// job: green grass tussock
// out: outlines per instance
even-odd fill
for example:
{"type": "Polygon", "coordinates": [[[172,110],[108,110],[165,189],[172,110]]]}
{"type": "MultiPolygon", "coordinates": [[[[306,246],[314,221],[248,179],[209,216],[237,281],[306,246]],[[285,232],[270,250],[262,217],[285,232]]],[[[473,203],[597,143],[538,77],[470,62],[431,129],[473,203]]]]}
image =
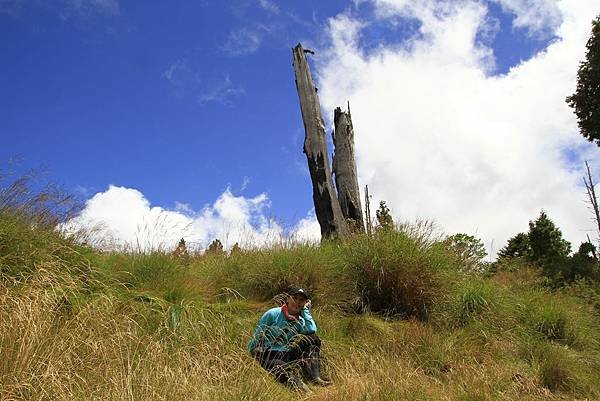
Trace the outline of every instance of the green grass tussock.
{"type": "Polygon", "coordinates": [[[358,236],[341,245],[345,271],[350,282],[353,282],[357,300],[361,309],[389,316],[426,320],[429,316],[435,300],[442,297],[445,289],[441,270],[450,264],[443,263],[451,261],[449,257],[444,258],[444,254],[424,241],[412,237],[405,232],[391,231],[387,232],[381,231],[371,238],[364,236],[358,236]]]}

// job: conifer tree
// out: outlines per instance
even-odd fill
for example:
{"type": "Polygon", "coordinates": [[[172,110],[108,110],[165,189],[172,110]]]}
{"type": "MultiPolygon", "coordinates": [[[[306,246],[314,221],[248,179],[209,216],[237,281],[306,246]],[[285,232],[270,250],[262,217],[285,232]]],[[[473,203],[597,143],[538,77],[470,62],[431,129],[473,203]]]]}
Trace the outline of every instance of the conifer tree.
{"type": "Polygon", "coordinates": [[[208,249],[207,247],[206,253],[209,254],[216,255],[223,254],[224,252],[223,246],[220,240],[217,238],[210,243],[208,249]]]}
{"type": "Polygon", "coordinates": [[[230,251],[230,255],[232,256],[241,254],[242,252],[242,250],[238,242],[236,242],[233,246],[230,251]]]}
{"type": "Polygon", "coordinates": [[[376,211],[376,217],[378,224],[379,228],[384,229],[394,229],[394,223],[389,209],[386,204],[386,202],[382,200],[379,205],[379,207],[376,211]]]}
{"type": "Polygon", "coordinates": [[[173,256],[187,258],[189,255],[184,237],[183,239],[182,237],[173,253],[173,256]]]}
{"type": "Polygon", "coordinates": [[[499,259],[500,258],[525,257],[530,253],[529,236],[525,233],[520,233],[515,236],[509,239],[507,245],[498,252],[499,259]]]}
{"type": "Polygon", "coordinates": [[[582,135],[589,141],[593,141],[600,147],[600,14],[592,23],[592,33],[586,45],[587,51],[585,60],[580,63],[577,75],[577,86],[574,94],[566,98],[567,104],[573,108],[578,120],[578,124],[582,135]]]}
{"type": "Polygon", "coordinates": [[[550,220],[545,212],[541,211],[539,217],[534,221],[529,221],[529,231],[528,235],[530,250],[528,257],[531,262],[548,267],[560,262],[564,262],[571,250],[571,244],[562,238],[562,233],[558,227],[550,220]]]}

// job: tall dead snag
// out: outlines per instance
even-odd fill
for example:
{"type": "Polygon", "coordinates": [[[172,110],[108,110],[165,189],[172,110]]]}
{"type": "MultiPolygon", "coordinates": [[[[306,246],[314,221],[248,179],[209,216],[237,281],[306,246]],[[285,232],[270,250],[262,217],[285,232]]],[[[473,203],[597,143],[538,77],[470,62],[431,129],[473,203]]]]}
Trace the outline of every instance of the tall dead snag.
{"type": "Polygon", "coordinates": [[[320,105],[308,64],[305,53],[310,51],[305,50],[299,43],[293,50],[293,64],[295,72],[297,89],[305,131],[304,151],[306,155],[313,188],[313,198],[316,216],[320,225],[322,237],[327,238],[347,235],[349,231],[341,210],[334,187],[328,156],[324,125],[320,109],[320,105]]]}
{"type": "MultiPolygon", "coordinates": [[[[594,220],[596,224],[597,228],[598,241],[600,241],[600,209],[598,204],[598,200],[595,191],[595,184],[593,180],[588,162],[586,159],[585,163],[587,172],[587,177],[584,176],[583,179],[591,206],[591,208],[594,214],[594,220]]],[[[588,242],[590,242],[588,236],[588,242]]]]}
{"type": "Polygon", "coordinates": [[[333,158],[333,170],[338,197],[342,213],[344,217],[348,222],[352,231],[364,232],[364,227],[356,169],[356,164],[354,154],[354,132],[351,118],[349,102],[346,113],[339,107],[334,110],[334,130],[332,135],[335,151],[333,158]]]}
{"type": "Polygon", "coordinates": [[[365,208],[366,228],[366,232],[368,236],[371,236],[373,232],[373,227],[370,210],[370,198],[369,194],[368,185],[365,185],[365,208]]]}

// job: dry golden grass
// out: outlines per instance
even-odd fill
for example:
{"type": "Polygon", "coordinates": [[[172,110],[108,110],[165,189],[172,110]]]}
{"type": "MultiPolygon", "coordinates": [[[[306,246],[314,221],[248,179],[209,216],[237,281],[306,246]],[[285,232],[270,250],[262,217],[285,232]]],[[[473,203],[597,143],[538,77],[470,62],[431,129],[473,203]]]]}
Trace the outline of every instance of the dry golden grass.
{"type": "Polygon", "coordinates": [[[57,265],[40,269],[25,282],[3,285],[0,294],[0,400],[297,400],[554,400],[583,399],[598,392],[588,389],[580,394],[567,391],[551,391],[544,387],[537,373],[537,365],[518,358],[518,350],[511,338],[503,338],[473,330],[439,331],[430,324],[416,321],[385,321],[369,315],[343,317],[325,309],[315,311],[325,343],[324,351],[325,371],[336,383],[328,388],[316,389],[309,396],[294,393],[275,383],[245,352],[245,343],[260,312],[266,305],[239,301],[209,304],[188,304],[176,331],[168,326],[169,310],[166,304],[136,301],[110,289],[80,299],[83,282],[57,270],[57,265]]]}
{"type": "Polygon", "coordinates": [[[393,232],[380,243],[372,239],[353,238],[352,242],[247,251],[231,257],[224,255],[182,259],[163,253],[103,253],[81,246],[45,227],[41,228],[0,208],[0,400],[15,400],[265,400],[413,400],[484,401],[600,400],[600,319],[593,308],[593,296],[584,301],[568,292],[550,292],[534,269],[501,270],[491,278],[463,273],[427,241],[393,232]],[[262,312],[271,306],[268,300],[288,284],[306,285],[314,295],[314,315],[323,341],[324,373],[335,382],[328,388],[314,388],[311,394],[297,394],[276,383],[246,352],[246,343],[262,312]],[[413,282],[428,288],[419,305],[425,305],[427,314],[414,313],[408,297],[389,297],[376,282],[392,279],[392,291],[404,291],[403,283],[413,282]],[[369,304],[381,304],[380,315],[367,313],[369,304]],[[386,305],[397,301],[400,308],[392,312],[386,305]],[[354,302],[369,289],[369,297],[354,302]],[[418,269],[432,269],[424,277],[418,269]]]}

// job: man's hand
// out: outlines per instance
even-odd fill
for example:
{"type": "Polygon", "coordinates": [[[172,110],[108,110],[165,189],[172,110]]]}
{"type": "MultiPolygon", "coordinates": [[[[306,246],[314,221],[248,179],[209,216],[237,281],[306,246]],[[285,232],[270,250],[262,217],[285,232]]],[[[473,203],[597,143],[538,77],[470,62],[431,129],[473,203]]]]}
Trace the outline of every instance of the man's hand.
{"type": "Polygon", "coordinates": [[[312,305],[312,302],[309,298],[309,300],[307,300],[304,306],[305,308],[310,309],[312,305]]]}

